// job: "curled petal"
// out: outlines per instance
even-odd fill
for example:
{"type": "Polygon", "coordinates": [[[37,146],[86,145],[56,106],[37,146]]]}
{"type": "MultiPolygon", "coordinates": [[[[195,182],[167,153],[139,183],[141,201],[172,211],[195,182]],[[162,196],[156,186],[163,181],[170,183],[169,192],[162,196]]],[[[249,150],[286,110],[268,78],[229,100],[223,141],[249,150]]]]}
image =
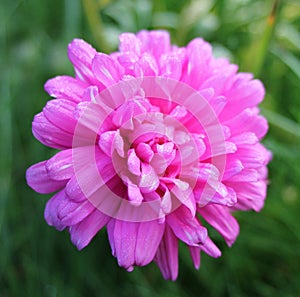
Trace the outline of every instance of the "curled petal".
{"type": "Polygon", "coordinates": [[[60,128],[53,124],[47,119],[43,113],[38,113],[34,118],[32,125],[32,132],[36,139],[37,139],[42,143],[47,146],[58,149],[64,149],[72,147],[73,138],[73,134],[66,131],[60,128]]]}
{"type": "Polygon", "coordinates": [[[63,188],[65,186],[67,181],[63,180],[55,180],[51,179],[46,169],[47,160],[33,165],[27,169],[26,174],[26,179],[29,186],[37,192],[40,193],[44,194],[51,193],[63,188]]]}
{"type": "Polygon", "coordinates": [[[167,222],[176,236],[181,240],[190,246],[198,246],[205,242],[207,236],[207,232],[206,228],[200,225],[196,217],[191,216],[190,212],[185,206],[181,206],[176,210],[167,216],[167,222]]]}
{"type": "Polygon", "coordinates": [[[67,99],[76,102],[78,102],[82,101],[82,96],[86,87],[88,86],[86,83],[72,77],[66,76],[58,76],[56,77],[48,80],[46,83],[44,87],[50,96],[60,99],[67,99]]]}

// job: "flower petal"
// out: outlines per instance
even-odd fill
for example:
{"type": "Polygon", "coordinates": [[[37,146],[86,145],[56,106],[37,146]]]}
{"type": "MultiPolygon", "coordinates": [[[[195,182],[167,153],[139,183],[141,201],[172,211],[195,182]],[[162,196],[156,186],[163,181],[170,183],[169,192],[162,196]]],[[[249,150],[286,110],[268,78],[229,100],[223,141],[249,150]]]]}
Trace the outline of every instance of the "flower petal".
{"type": "Polygon", "coordinates": [[[164,235],[158,248],[157,252],[155,256],[155,261],[160,269],[165,279],[176,281],[178,274],[178,240],[171,229],[168,225],[166,225],[164,235]]]}
{"type": "Polygon", "coordinates": [[[92,61],[95,55],[96,55],[96,51],[91,45],[80,39],[74,39],[68,46],[68,56],[70,60],[73,64],[75,69],[76,74],[80,80],[90,83],[94,84],[96,81],[94,77],[94,75],[91,69],[92,65],[92,61]]]}
{"type": "Polygon", "coordinates": [[[63,188],[65,186],[67,181],[63,180],[59,180],[59,181],[51,179],[46,169],[47,160],[33,165],[27,169],[26,174],[26,179],[29,186],[37,192],[40,193],[44,194],[51,193],[63,188]]]}
{"type": "Polygon", "coordinates": [[[58,216],[58,208],[61,203],[66,199],[65,196],[65,191],[63,190],[56,194],[49,200],[48,201],[45,208],[44,215],[46,221],[50,226],[54,226],[57,230],[61,231],[62,230],[66,227],[61,221],[58,216]]]}
{"type": "Polygon", "coordinates": [[[181,240],[190,246],[198,246],[204,243],[207,237],[207,232],[206,228],[200,225],[196,217],[193,217],[188,209],[183,206],[181,206],[172,213],[167,216],[167,222],[176,236],[181,240]]]}
{"type": "Polygon", "coordinates": [[[50,79],[46,82],[44,87],[50,96],[60,99],[67,99],[75,102],[79,102],[82,101],[82,96],[86,87],[88,86],[87,84],[79,80],[69,76],[57,76],[57,77],[50,79]]]}
{"type": "Polygon", "coordinates": [[[74,245],[80,250],[87,246],[100,229],[101,229],[107,224],[110,219],[111,218],[102,213],[98,210],[96,210],[93,212],[87,217],[79,223],[70,227],[69,231],[71,235],[71,239],[74,245]]]}
{"type": "Polygon", "coordinates": [[[37,114],[34,118],[32,125],[32,132],[36,139],[37,139],[42,143],[47,146],[57,149],[64,149],[72,147],[73,138],[73,134],[65,131],[65,130],[59,128],[48,120],[43,113],[37,114]]]}
{"type": "Polygon", "coordinates": [[[108,55],[100,53],[97,53],[94,58],[92,64],[92,66],[93,72],[97,80],[106,87],[110,86],[110,85],[114,84],[120,80],[122,76],[122,69],[120,64],[108,55]]]}
{"type": "Polygon", "coordinates": [[[204,219],[220,233],[224,238],[230,247],[234,242],[239,233],[239,226],[235,218],[231,214],[229,209],[219,205],[207,205],[202,208],[198,208],[198,211],[204,219]]]}
{"type": "Polygon", "coordinates": [[[53,180],[60,181],[65,181],[70,179],[74,174],[74,172],[72,160],[72,155],[73,151],[72,149],[69,149],[59,152],[50,159],[47,161],[45,165],[48,176],[53,180]]]}

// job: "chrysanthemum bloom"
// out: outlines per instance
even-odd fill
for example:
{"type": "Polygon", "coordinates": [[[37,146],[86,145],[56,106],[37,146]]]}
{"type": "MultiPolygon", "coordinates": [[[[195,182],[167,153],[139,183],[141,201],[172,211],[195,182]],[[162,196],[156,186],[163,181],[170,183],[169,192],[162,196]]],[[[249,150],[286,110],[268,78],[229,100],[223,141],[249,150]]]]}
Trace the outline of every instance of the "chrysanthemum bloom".
{"type": "Polygon", "coordinates": [[[46,205],[45,218],[48,224],[60,230],[68,229],[73,243],[80,249],[86,247],[101,228],[106,227],[113,255],[117,258],[119,265],[130,271],[136,266],[143,266],[155,260],[165,279],[176,280],[178,273],[178,241],[182,241],[188,246],[195,267],[199,268],[201,251],[218,258],[222,253],[209,236],[204,221],[219,232],[229,246],[233,244],[239,232],[238,223],[231,213],[237,210],[260,210],[263,206],[266,193],[267,164],[271,155],[259,142],[269,129],[266,120],[260,115],[257,106],[263,99],[265,91],[261,82],[248,73],[237,73],[238,68],[226,59],[213,57],[211,46],[200,38],[194,39],[184,48],[172,46],[167,31],[142,31],[137,34],[125,33],[120,36],[119,51],[108,55],[99,52],[82,40],[75,39],[69,46],[68,55],[75,68],[76,77],[58,76],[46,82],[45,89],[55,99],[48,102],[43,111],[35,116],[33,123],[33,134],[41,143],[61,151],[50,159],[31,166],[27,172],[27,182],[38,193],[55,193],[46,205]]]}

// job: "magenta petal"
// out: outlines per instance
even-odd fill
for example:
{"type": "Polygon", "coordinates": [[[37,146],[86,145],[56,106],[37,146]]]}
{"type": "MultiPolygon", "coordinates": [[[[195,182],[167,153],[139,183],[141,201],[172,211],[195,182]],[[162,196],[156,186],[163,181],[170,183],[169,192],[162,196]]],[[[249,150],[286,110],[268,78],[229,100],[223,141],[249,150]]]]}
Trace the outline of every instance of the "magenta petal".
{"type": "Polygon", "coordinates": [[[48,225],[53,226],[57,229],[61,231],[62,230],[66,227],[61,221],[58,216],[58,208],[61,203],[66,199],[64,189],[53,196],[47,203],[45,208],[44,215],[45,219],[48,224],[48,225]]]}
{"type": "Polygon", "coordinates": [[[73,64],[75,68],[76,73],[79,79],[91,83],[95,82],[94,76],[92,70],[91,71],[92,61],[93,59],[96,54],[96,50],[90,45],[84,41],[80,39],[75,39],[69,44],[68,49],[68,56],[70,60],[73,64]]]}
{"type": "Polygon", "coordinates": [[[57,77],[50,79],[46,82],[44,87],[50,96],[60,99],[68,99],[75,102],[79,102],[82,101],[82,96],[85,89],[88,85],[85,83],[79,80],[72,77],[66,76],[57,76],[57,77]]]}
{"type": "Polygon", "coordinates": [[[66,181],[64,180],[59,181],[53,180],[49,177],[46,167],[47,161],[43,161],[33,165],[27,169],[26,174],[26,179],[29,186],[37,192],[40,193],[45,194],[54,192],[62,188],[66,185],[66,181]]]}
{"type": "Polygon", "coordinates": [[[138,186],[129,181],[127,186],[128,190],[128,198],[133,204],[137,206],[141,204],[143,200],[144,199],[138,186]]]}
{"type": "Polygon", "coordinates": [[[209,237],[208,236],[205,242],[201,247],[201,250],[207,254],[212,257],[217,258],[221,256],[221,251],[219,249],[209,237]]]}
{"type": "Polygon", "coordinates": [[[134,265],[143,266],[149,264],[153,259],[160,243],[164,232],[164,224],[160,224],[156,221],[136,223],[134,222],[126,222],[118,220],[114,220],[114,222],[109,224],[108,232],[113,254],[117,257],[119,265],[127,269],[132,269],[134,265]]]}
{"type": "Polygon", "coordinates": [[[111,157],[112,153],[112,147],[113,143],[116,133],[115,131],[106,131],[100,135],[99,142],[98,141],[99,146],[104,153],[109,157],[111,157]]]}
{"type": "Polygon", "coordinates": [[[47,146],[58,149],[72,148],[73,134],[65,131],[59,128],[53,124],[47,119],[43,113],[38,113],[34,118],[32,125],[32,131],[34,136],[42,143],[47,146]]]}
{"type": "Polygon", "coordinates": [[[139,158],[137,156],[134,149],[130,149],[128,152],[128,157],[127,161],[128,165],[128,169],[131,173],[135,175],[140,176],[141,172],[141,162],[139,158]]]}
{"type": "Polygon", "coordinates": [[[178,274],[178,240],[171,229],[168,225],[166,225],[164,235],[156,253],[155,257],[155,261],[160,269],[165,279],[176,281],[178,274]]]}
{"type": "Polygon", "coordinates": [[[240,210],[248,210],[252,209],[256,211],[260,211],[264,205],[264,201],[266,197],[266,193],[267,187],[266,181],[262,180],[262,181],[255,182],[239,183],[227,183],[229,184],[234,187],[235,187],[236,193],[237,193],[238,201],[236,205],[234,205],[234,208],[240,210]]]}
{"type": "Polygon", "coordinates": [[[111,218],[102,213],[98,210],[96,210],[93,212],[87,217],[79,223],[70,227],[69,231],[71,235],[71,239],[74,245],[80,250],[87,246],[100,229],[101,229],[107,224],[110,219],[111,218]]]}
{"type": "Polygon", "coordinates": [[[139,223],[135,252],[135,263],[139,266],[143,266],[149,264],[153,259],[157,251],[159,245],[163,236],[165,228],[165,224],[159,224],[158,221],[151,221],[139,223]]]}
{"type": "Polygon", "coordinates": [[[43,109],[43,113],[48,120],[50,122],[57,127],[62,130],[72,134],[74,133],[75,125],[76,127],[77,122],[74,117],[74,112],[76,105],[76,104],[68,100],[58,99],[53,99],[55,100],[50,100],[43,109]]]}
{"type": "Polygon", "coordinates": [[[150,76],[157,76],[158,74],[158,66],[153,56],[147,53],[143,54],[139,61],[135,64],[135,74],[137,77],[150,76]]]}
{"type": "Polygon", "coordinates": [[[231,214],[229,209],[219,205],[207,205],[202,208],[198,208],[198,211],[204,219],[220,233],[224,238],[230,247],[234,242],[239,233],[239,226],[235,218],[231,214]]]}
{"type": "Polygon", "coordinates": [[[122,75],[122,69],[118,62],[113,59],[109,56],[101,53],[97,53],[94,58],[92,64],[92,68],[95,76],[100,83],[107,87],[117,82],[121,79],[122,75]]]}
{"type": "Polygon", "coordinates": [[[172,213],[167,216],[167,222],[173,231],[176,236],[181,240],[190,246],[198,246],[204,243],[207,237],[207,232],[206,228],[200,225],[196,217],[193,217],[188,209],[183,206],[181,206],[172,213]]]}
{"type": "Polygon", "coordinates": [[[161,75],[164,77],[170,78],[172,79],[179,80],[181,76],[182,72],[182,64],[180,58],[175,54],[166,54],[162,56],[160,60],[161,75]]]}
{"type": "Polygon", "coordinates": [[[72,154],[73,150],[72,149],[69,149],[59,152],[46,162],[46,169],[48,174],[51,179],[59,181],[68,180],[73,176],[74,172],[72,160],[72,154]]]}
{"type": "Polygon", "coordinates": [[[190,253],[192,259],[194,264],[195,269],[197,269],[197,271],[200,267],[200,256],[201,248],[192,246],[188,246],[190,253]]]}
{"type": "Polygon", "coordinates": [[[71,200],[66,196],[66,198],[63,203],[60,204],[57,210],[58,212],[58,216],[62,223],[67,226],[71,226],[77,224],[86,218],[95,208],[88,200],[83,201],[78,203],[71,200]]]}
{"type": "Polygon", "coordinates": [[[142,42],[141,43],[142,52],[147,52],[151,53],[159,62],[159,57],[170,50],[170,36],[168,32],[162,30],[150,31],[141,30],[137,35],[138,39],[142,42]]]}
{"type": "Polygon", "coordinates": [[[141,47],[141,43],[139,39],[137,38],[135,34],[131,33],[124,33],[119,36],[120,43],[119,46],[120,51],[123,52],[128,52],[136,54],[138,56],[140,55],[141,47]]]}
{"type": "Polygon", "coordinates": [[[126,269],[132,269],[135,263],[135,251],[138,231],[139,223],[127,222],[122,221],[118,220],[111,220],[108,225],[108,229],[107,229],[112,250],[114,256],[117,258],[119,266],[123,267],[126,269]]]}

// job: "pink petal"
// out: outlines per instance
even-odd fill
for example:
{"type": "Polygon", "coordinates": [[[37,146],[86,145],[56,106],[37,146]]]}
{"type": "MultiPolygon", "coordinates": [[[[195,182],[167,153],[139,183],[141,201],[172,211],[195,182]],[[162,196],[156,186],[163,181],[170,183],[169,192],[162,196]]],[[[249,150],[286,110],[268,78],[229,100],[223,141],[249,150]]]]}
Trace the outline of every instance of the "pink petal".
{"type": "Polygon", "coordinates": [[[48,224],[48,225],[53,226],[60,231],[64,229],[66,227],[61,221],[58,216],[58,212],[57,210],[60,204],[66,199],[64,189],[56,194],[49,200],[48,201],[45,208],[44,215],[45,219],[48,224]]]}
{"type": "Polygon", "coordinates": [[[92,65],[92,61],[94,57],[96,54],[96,50],[90,45],[84,41],[80,39],[75,39],[69,44],[68,49],[68,56],[70,60],[73,64],[75,68],[76,73],[80,80],[90,83],[94,84],[95,83],[95,79],[93,73],[91,69],[92,65]]]}
{"type": "Polygon", "coordinates": [[[189,209],[193,217],[194,215],[195,217],[196,209],[196,205],[194,195],[192,190],[189,186],[189,184],[185,182],[178,179],[172,178],[164,178],[166,177],[159,179],[167,184],[171,183],[175,186],[170,185],[169,187],[170,193],[174,195],[179,201],[189,209]]]}
{"type": "Polygon", "coordinates": [[[159,179],[156,173],[152,167],[151,165],[145,163],[141,163],[141,170],[142,170],[141,174],[141,178],[139,184],[140,189],[141,187],[141,191],[146,193],[149,192],[156,190],[159,185],[159,179]]]}
{"type": "Polygon", "coordinates": [[[207,232],[206,228],[200,225],[196,217],[191,216],[191,214],[187,208],[183,206],[181,206],[172,213],[167,216],[167,222],[176,236],[181,240],[187,244],[191,246],[198,246],[204,243],[207,237],[207,232]]]}
{"type": "Polygon", "coordinates": [[[46,106],[43,109],[43,113],[48,120],[53,124],[62,130],[63,130],[70,133],[74,133],[74,130],[77,123],[73,115],[74,110],[76,106],[77,105],[68,100],[59,99],[55,99],[47,102],[46,106]]]}
{"type": "Polygon", "coordinates": [[[236,183],[234,183],[227,182],[230,186],[234,188],[237,194],[238,199],[238,203],[234,206],[234,209],[243,210],[248,210],[252,209],[256,211],[260,211],[264,205],[264,201],[266,197],[266,193],[267,185],[266,181],[260,181],[256,182],[236,183]]]}
{"type": "Polygon", "coordinates": [[[268,129],[268,124],[265,118],[259,115],[258,116],[256,111],[250,108],[246,109],[236,116],[227,120],[226,123],[229,127],[232,135],[240,134],[241,133],[250,131],[256,134],[256,136],[260,139],[265,135],[268,129]]]}
{"type": "Polygon", "coordinates": [[[58,206],[57,211],[57,215],[60,220],[63,224],[67,226],[71,226],[79,223],[87,217],[96,208],[87,200],[78,203],[71,200],[66,196],[66,199],[58,206]]]}
{"type": "Polygon", "coordinates": [[[47,146],[58,149],[72,148],[73,134],[65,131],[65,130],[59,128],[48,120],[43,113],[38,113],[34,118],[32,125],[32,132],[35,137],[42,143],[47,146]]]}
{"type": "Polygon", "coordinates": [[[205,242],[201,247],[201,250],[205,252],[207,254],[212,257],[217,258],[221,256],[221,251],[219,249],[209,237],[208,236],[205,242]]]}
{"type": "Polygon", "coordinates": [[[198,38],[191,41],[187,47],[187,59],[183,69],[182,81],[197,89],[200,88],[199,87],[206,77],[210,75],[209,63],[212,56],[212,50],[210,45],[201,39],[198,38]]]}
{"type": "Polygon", "coordinates": [[[48,174],[46,167],[47,161],[43,161],[33,165],[27,169],[26,174],[26,179],[29,186],[37,192],[40,193],[44,194],[51,193],[63,188],[66,184],[66,180],[55,181],[57,180],[52,180],[48,174]]]}
{"type": "Polygon", "coordinates": [[[151,159],[152,159],[154,154],[151,148],[148,144],[144,143],[139,143],[136,149],[136,153],[139,158],[143,161],[149,163],[150,163],[151,159]]]}
{"type": "Polygon", "coordinates": [[[46,162],[45,166],[49,177],[54,180],[61,181],[69,180],[74,174],[72,159],[72,154],[73,150],[72,149],[68,149],[60,152],[59,152],[46,162]]]}
{"type": "Polygon", "coordinates": [[[150,263],[153,259],[156,253],[163,236],[165,228],[165,224],[160,224],[156,221],[149,221],[140,223],[139,224],[135,252],[135,261],[136,265],[140,266],[144,266],[150,263]]]}
{"type": "Polygon", "coordinates": [[[139,158],[137,156],[134,149],[130,149],[128,152],[128,157],[127,161],[128,165],[128,169],[131,173],[135,175],[140,176],[141,172],[141,162],[139,158]]]}
{"type": "Polygon", "coordinates": [[[158,74],[158,66],[153,56],[148,53],[144,53],[139,60],[135,65],[135,67],[134,72],[137,77],[150,76],[157,76],[158,74]]]}
{"type": "Polygon", "coordinates": [[[70,227],[69,231],[71,235],[71,239],[74,245],[80,250],[87,246],[95,235],[97,234],[99,230],[103,228],[108,222],[111,218],[107,216],[99,211],[100,210],[95,210],[87,217],[79,223],[70,227]]]}
{"type": "Polygon", "coordinates": [[[171,229],[168,225],[166,225],[164,235],[158,248],[157,252],[155,256],[155,261],[160,269],[165,279],[176,281],[178,274],[178,240],[171,229]]]}
{"type": "Polygon", "coordinates": [[[132,183],[133,182],[128,182],[127,189],[128,187],[128,198],[133,204],[137,206],[141,204],[144,199],[138,186],[132,183]]]}
{"type": "Polygon", "coordinates": [[[123,267],[128,270],[132,270],[135,263],[135,253],[137,238],[139,223],[125,222],[113,219],[109,223],[107,228],[110,243],[112,250],[113,255],[117,258],[119,266],[123,267]]]}
{"type": "Polygon", "coordinates": [[[227,120],[237,115],[245,109],[250,107],[254,107],[262,101],[265,94],[264,88],[262,84],[259,80],[254,80],[242,83],[240,87],[232,89],[233,90],[225,95],[228,99],[228,105],[224,109],[220,115],[221,120],[227,120]]]}
{"type": "Polygon", "coordinates": [[[161,68],[160,72],[161,76],[172,79],[179,80],[181,76],[182,72],[182,64],[180,59],[177,54],[171,53],[170,53],[162,56],[161,55],[160,62],[160,68],[161,68]]]}
{"type": "Polygon", "coordinates": [[[234,242],[239,233],[239,226],[235,218],[231,214],[228,208],[218,205],[207,205],[202,208],[198,208],[198,211],[204,219],[220,233],[224,238],[230,247],[234,242]]]}
{"type": "Polygon", "coordinates": [[[199,270],[198,269],[200,268],[200,255],[201,249],[199,247],[189,246],[188,246],[190,253],[190,255],[193,261],[195,269],[199,270]]]}
{"type": "Polygon", "coordinates": [[[141,48],[141,41],[137,38],[135,34],[131,33],[124,33],[119,36],[120,43],[119,44],[119,50],[122,52],[132,52],[138,56],[140,56],[141,48]]]}
{"type": "Polygon", "coordinates": [[[141,42],[141,46],[142,52],[148,52],[152,54],[156,59],[158,62],[160,57],[160,56],[165,53],[170,51],[170,36],[168,32],[162,30],[150,31],[141,30],[137,35],[138,38],[141,42]]]}
{"type": "Polygon", "coordinates": [[[56,77],[48,80],[45,85],[44,87],[50,96],[60,99],[67,99],[75,102],[79,102],[82,101],[82,96],[84,91],[87,86],[87,84],[79,80],[72,77],[66,76],[58,76],[56,77]]]}
{"type": "Polygon", "coordinates": [[[104,153],[109,157],[111,157],[112,153],[112,147],[115,136],[116,135],[116,131],[106,131],[100,135],[99,142],[98,141],[99,146],[104,153]]]}
{"type": "Polygon", "coordinates": [[[100,83],[107,87],[113,84],[114,84],[120,80],[123,74],[122,69],[118,62],[113,59],[109,56],[105,54],[99,53],[97,53],[93,60],[92,64],[92,68],[95,76],[100,83]]]}

